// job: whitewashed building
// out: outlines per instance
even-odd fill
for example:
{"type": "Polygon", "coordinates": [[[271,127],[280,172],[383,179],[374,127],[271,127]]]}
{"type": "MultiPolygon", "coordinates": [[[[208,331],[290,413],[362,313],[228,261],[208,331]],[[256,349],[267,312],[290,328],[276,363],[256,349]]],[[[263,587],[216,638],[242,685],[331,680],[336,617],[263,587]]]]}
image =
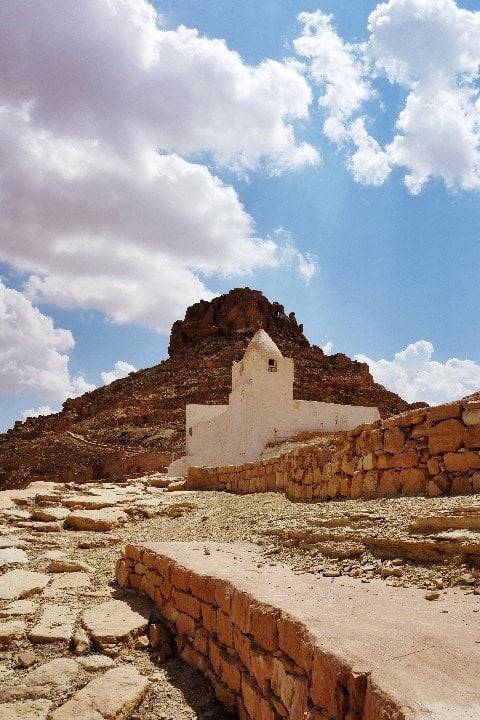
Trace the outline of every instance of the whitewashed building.
{"type": "Polygon", "coordinates": [[[268,443],[284,440],[304,431],[331,431],[350,430],[363,423],[372,423],[381,417],[377,408],[298,400],[293,400],[294,363],[291,358],[284,357],[277,346],[264,330],[259,330],[251,340],[241,361],[232,363],[232,388],[228,405],[201,405],[191,404],[186,406],[186,456],[172,463],[169,469],[170,474],[183,475],[189,466],[216,466],[240,464],[258,459],[268,443]]]}

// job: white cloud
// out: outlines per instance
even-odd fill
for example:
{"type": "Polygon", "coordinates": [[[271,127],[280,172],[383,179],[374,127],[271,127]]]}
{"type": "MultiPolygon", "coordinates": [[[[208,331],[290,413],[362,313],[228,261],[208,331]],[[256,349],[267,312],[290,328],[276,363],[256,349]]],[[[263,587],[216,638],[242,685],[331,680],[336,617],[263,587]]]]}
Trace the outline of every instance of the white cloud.
{"type": "Polygon", "coordinates": [[[322,351],[327,355],[330,355],[332,352],[334,345],[335,344],[331,341],[327,341],[324,345],[321,346],[322,351]]]}
{"type": "Polygon", "coordinates": [[[371,95],[372,91],[369,81],[365,78],[361,54],[361,46],[345,43],[336,32],[332,24],[332,16],[321,12],[302,12],[298,17],[303,26],[302,35],[293,42],[297,54],[311,59],[310,73],[314,81],[323,87],[323,92],[318,103],[328,110],[328,117],[324,127],[327,136],[336,142],[345,139],[346,123],[349,119],[371,95]]]}
{"type": "Polygon", "coordinates": [[[79,395],[95,388],[81,376],[71,377],[68,367],[69,359],[68,353],[75,344],[71,331],[54,327],[53,320],[35,308],[23,294],[13,289],[7,288],[0,280],[0,392],[9,393],[28,391],[40,397],[59,403],[67,398],[79,395]]]}
{"type": "Polygon", "coordinates": [[[409,345],[394,356],[393,360],[382,359],[374,360],[364,355],[356,355],[355,359],[368,364],[375,381],[398,394],[409,402],[422,401],[432,404],[438,404],[452,400],[458,399],[477,391],[480,387],[480,364],[473,361],[454,358],[449,359],[443,363],[431,359],[435,349],[431,343],[425,340],[421,340],[409,345]]]}
{"type": "Polygon", "coordinates": [[[272,174],[318,162],[318,152],[295,138],[296,122],[307,120],[312,92],[297,64],[268,60],[250,67],[222,41],[202,37],[193,29],[163,30],[153,6],[144,0],[83,0],[64,4],[55,12],[46,12],[45,2],[23,3],[7,0],[0,4],[0,44],[3,50],[0,71],[0,147],[2,211],[0,219],[0,259],[31,275],[27,287],[30,298],[73,308],[99,309],[117,322],[138,322],[164,332],[189,303],[213,296],[206,284],[207,275],[248,273],[259,267],[278,267],[284,263],[284,249],[271,239],[257,239],[252,218],[246,212],[233,188],[222,183],[206,165],[192,162],[199,156],[243,172],[264,167],[272,174]]]}
{"type": "Polygon", "coordinates": [[[480,11],[463,10],[454,0],[390,0],[378,5],[368,17],[368,39],[363,43],[346,43],[333,28],[331,16],[320,13],[303,13],[298,17],[304,25],[302,35],[295,43],[296,52],[310,59],[310,76],[324,90],[319,101],[328,113],[323,129],[326,136],[347,153],[347,164],[356,181],[380,186],[388,176],[393,166],[405,169],[405,183],[411,194],[417,194],[431,178],[441,179],[448,188],[471,190],[480,187],[480,104],[478,86],[480,63],[480,11]],[[367,133],[364,115],[366,101],[381,100],[381,93],[376,84],[377,78],[384,78],[408,91],[405,106],[396,119],[394,138],[383,147],[367,133]]]}
{"type": "Polygon", "coordinates": [[[25,421],[29,417],[35,417],[51,415],[56,412],[58,412],[47,405],[43,405],[36,408],[31,408],[26,410],[22,412],[22,420],[25,421]]]}
{"type": "Polygon", "coordinates": [[[136,371],[136,367],[128,362],[122,360],[118,360],[114,365],[112,369],[108,371],[101,372],[101,377],[104,384],[106,385],[116,380],[127,377],[130,373],[136,371]]]}

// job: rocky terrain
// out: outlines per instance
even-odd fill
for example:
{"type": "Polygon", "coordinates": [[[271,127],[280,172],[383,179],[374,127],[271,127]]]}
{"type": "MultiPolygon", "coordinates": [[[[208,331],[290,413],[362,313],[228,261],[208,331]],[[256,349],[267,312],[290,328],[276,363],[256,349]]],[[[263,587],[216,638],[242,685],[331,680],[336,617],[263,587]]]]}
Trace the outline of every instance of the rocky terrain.
{"type": "Polygon", "coordinates": [[[186,492],[160,474],[120,483],[68,484],[37,482],[22,490],[0,492],[0,717],[4,720],[57,720],[128,717],[133,720],[225,720],[227,716],[203,678],[173,655],[174,646],[151,605],[136,592],[121,590],[114,580],[114,563],[127,542],[166,541],[254,541],[261,549],[260,569],[281,562],[314,580],[323,577],[340,584],[348,577],[357,579],[376,592],[377,583],[414,588],[419,598],[440,614],[446,590],[460,601],[467,594],[472,597],[468,612],[480,613],[480,497],[406,498],[294,504],[279,494],[270,493],[242,496],[213,492],[186,492]]]}
{"type": "Polygon", "coordinates": [[[382,417],[398,413],[412,406],[374,382],[366,364],[353,361],[342,354],[326,356],[320,348],[310,345],[293,313],[287,314],[281,304],[267,300],[260,291],[236,289],[209,302],[203,301],[188,308],[185,319],[174,323],[171,334],[168,359],[151,368],[133,373],[128,377],[66,402],[61,412],[52,416],[28,419],[0,437],[0,487],[19,487],[32,480],[82,481],[131,475],[168,463],[172,456],[182,455],[184,448],[185,404],[190,403],[227,403],[231,385],[232,361],[240,359],[252,335],[260,328],[265,328],[284,353],[295,359],[295,378],[294,395],[297,399],[313,400],[379,407],[382,417]]]}

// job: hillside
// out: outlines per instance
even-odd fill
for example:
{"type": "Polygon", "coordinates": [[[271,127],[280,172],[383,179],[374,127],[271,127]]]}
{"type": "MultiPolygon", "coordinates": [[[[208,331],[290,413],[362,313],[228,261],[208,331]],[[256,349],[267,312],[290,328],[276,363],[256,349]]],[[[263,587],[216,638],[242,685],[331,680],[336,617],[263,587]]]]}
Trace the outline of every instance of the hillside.
{"type": "Polygon", "coordinates": [[[184,319],[174,323],[171,333],[168,359],[80,397],[66,401],[61,412],[52,416],[29,419],[0,436],[0,486],[15,487],[36,479],[61,480],[84,480],[133,473],[161,465],[183,452],[185,408],[186,403],[227,403],[230,389],[232,361],[241,357],[250,338],[261,326],[269,333],[285,355],[293,357],[295,362],[294,398],[359,405],[378,406],[383,417],[406,410],[410,406],[395,394],[374,382],[366,364],[353,361],[343,354],[326,356],[320,348],[310,345],[293,313],[287,314],[282,305],[268,300],[261,292],[246,288],[233,290],[208,302],[202,301],[188,308],[184,319]]]}

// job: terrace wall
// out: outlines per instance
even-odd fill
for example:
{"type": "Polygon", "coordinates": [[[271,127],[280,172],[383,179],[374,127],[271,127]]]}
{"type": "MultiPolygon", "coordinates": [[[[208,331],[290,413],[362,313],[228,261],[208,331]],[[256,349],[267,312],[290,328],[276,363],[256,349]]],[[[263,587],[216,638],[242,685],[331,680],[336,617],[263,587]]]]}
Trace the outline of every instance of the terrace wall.
{"type": "Polygon", "coordinates": [[[480,401],[462,401],[429,408],[422,408],[367,425],[363,425],[348,433],[338,433],[279,456],[240,465],[209,468],[191,467],[186,478],[188,489],[220,490],[241,494],[272,491],[283,492],[291,499],[304,501],[317,499],[391,497],[403,495],[424,495],[433,496],[480,493],[480,401]]]}

